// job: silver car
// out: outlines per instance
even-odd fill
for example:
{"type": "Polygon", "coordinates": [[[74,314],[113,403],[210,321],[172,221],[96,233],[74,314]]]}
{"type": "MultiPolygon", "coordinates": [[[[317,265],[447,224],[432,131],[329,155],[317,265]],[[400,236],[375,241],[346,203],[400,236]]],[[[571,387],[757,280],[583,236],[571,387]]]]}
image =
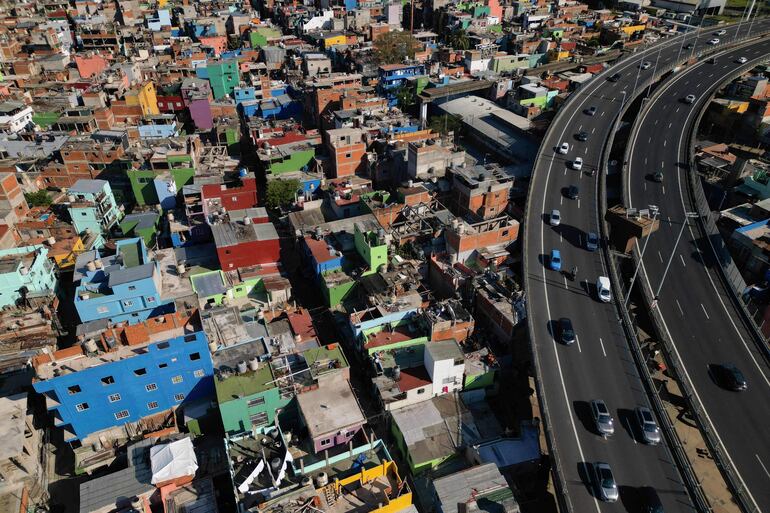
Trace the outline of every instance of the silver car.
{"type": "Polygon", "coordinates": [[[661,439],[660,431],[655,421],[651,411],[645,407],[636,407],[635,412],[636,418],[640,428],[644,442],[651,445],[656,445],[660,443],[661,439]]]}
{"type": "Polygon", "coordinates": [[[592,400],[590,403],[591,413],[598,433],[606,437],[611,436],[614,432],[614,421],[604,401],[602,400],[592,400]]]}
{"type": "Polygon", "coordinates": [[[597,490],[597,493],[602,501],[611,502],[617,502],[619,495],[618,488],[609,464],[602,462],[596,462],[594,465],[594,477],[597,490]]]}

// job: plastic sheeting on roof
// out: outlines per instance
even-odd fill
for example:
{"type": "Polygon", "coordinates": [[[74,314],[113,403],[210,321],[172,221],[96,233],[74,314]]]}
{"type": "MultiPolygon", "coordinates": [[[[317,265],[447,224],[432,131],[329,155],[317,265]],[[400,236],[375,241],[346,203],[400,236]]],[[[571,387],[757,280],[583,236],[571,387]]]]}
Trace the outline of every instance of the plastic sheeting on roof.
{"type": "Polygon", "coordinates": [[[187,437],[177,441],[162,445],[153,446],[150,451],[152,475],[151,483],[155,484],[167,481],[184,476],[194,475],[198,468],[197,460],[191,439],[187,437]]]}

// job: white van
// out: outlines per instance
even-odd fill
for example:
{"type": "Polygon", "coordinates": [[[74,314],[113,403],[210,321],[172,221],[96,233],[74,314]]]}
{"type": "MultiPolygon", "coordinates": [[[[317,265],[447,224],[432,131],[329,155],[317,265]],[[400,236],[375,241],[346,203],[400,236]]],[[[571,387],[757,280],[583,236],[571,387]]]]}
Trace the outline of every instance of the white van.
{"type": "Polygon", "coordinates": [[[597,280],[596,285],[597,296],[600,301],[605,302],[611,302],[612,299],[611,294],[610,285],[610,281],[608,277],[604,276],[600,276],[597,280]]]}

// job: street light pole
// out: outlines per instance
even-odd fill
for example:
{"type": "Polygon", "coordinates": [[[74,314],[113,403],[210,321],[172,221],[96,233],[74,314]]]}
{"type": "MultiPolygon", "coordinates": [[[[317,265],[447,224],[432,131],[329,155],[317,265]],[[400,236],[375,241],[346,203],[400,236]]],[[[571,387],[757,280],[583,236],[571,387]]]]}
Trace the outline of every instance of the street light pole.
{"type": "MultiPolygon", "coordinates": [[[[624,303],[624,307],[626,307],[630,298],[631,293],[640,268],[642,263],[646,248],[649,241],[653,232],[652,230],[646,238],[644,243],[633,275],[630,281],[628,291],[624,303]]],[[[654,228],[655,221],[659,212],[658,207],[650,204],[649,208],[653,213],[653,220],[651,228],[654,228]]]]}
{"type": "Polygon", "coordinates": [[[686,226],[688,223],[688,219],[693,218],[699,217],[697,213],[691,212],[686,212],[684,218],[682,222],[682,226],[680,230],[672,250],[662,277],[659,285],[656,291],[654,296],[654,300],[657,301],[664,282],[670,267],[672,261],[676,252],[676,249],[686,226]]]}

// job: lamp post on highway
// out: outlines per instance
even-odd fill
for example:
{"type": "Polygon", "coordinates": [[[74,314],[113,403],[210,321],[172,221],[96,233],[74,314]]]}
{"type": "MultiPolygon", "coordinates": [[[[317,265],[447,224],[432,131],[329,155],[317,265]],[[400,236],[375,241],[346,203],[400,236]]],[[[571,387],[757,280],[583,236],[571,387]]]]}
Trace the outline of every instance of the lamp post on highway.
{"type": "Polygon", "coordinates": [[[700,217],[698,213],[692,212],[686,212],[684,218],[682,222],[682,226],[678,234],[677,238],[673,247],[665,269],[659,285],[654,295],[654,301],[657,303],[659,296],[661,290],[669,269],[672,261],[676,252],[676,249],[686,226],[688,223],[688,219],[700,217]]]}
{"type": "MultiPolygon", "coordinates": [[[[627,306],[634,284],[641,266],[646,248],[653,232],[652,230],[646,238],[641,250],[639,260],[637,263],[634,273],[629,283],[628,291],[624,303],[624,307],[627,306]]],[[[654,228],[655,221],[659,213],[659,208],[655,205],[649,205],[648,208],[652,216],[653,221],[651,227],[654,228]]]]}

